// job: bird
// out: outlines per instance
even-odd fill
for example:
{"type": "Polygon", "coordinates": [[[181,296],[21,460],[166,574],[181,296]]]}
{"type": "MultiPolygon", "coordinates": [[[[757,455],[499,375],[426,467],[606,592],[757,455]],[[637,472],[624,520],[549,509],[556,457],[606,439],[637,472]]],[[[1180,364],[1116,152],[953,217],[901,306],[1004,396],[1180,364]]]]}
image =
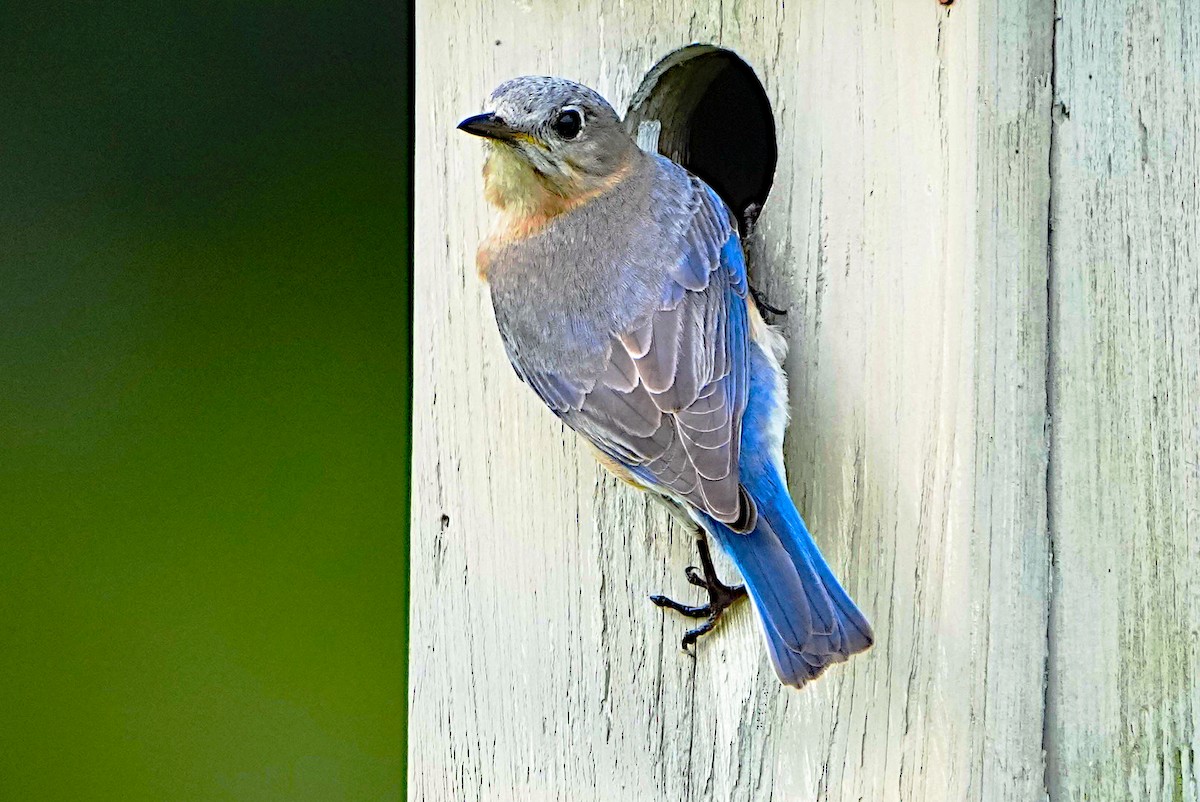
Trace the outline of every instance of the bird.
{"type": "Polygon", "coordinates": [[[476,268],[489,289],[500,338],[516,374],[564,424],[588,442],[603,467],[661,503],[694,536],[700,564],[685,569],[686,580],[705,591],[708,602],[691,606],[657,594],[649,598],[657,605],[703,621],[682,636],[685,651],[715,627],[724,611],[748,594],[775,670],[783,684],[800,688],[831,666],[873,645],[872,626],[831,571],[789,494],[781,447],[789,416],[784,362],[787,346],[782,334],[765,321],[751,292],[743,249],[732,211],[710,186],[667,157],[639,149],[612,106],[596,90],[560,77],[524,76],[502,82],[489,96],[484,112],[463,119],[457,128],[486,141],[482,193],[496,212],[494,226],[478,246],[476,268]],[[726,585],[712,565],[709,537],[729,556],[745,584],[726,585]]]}

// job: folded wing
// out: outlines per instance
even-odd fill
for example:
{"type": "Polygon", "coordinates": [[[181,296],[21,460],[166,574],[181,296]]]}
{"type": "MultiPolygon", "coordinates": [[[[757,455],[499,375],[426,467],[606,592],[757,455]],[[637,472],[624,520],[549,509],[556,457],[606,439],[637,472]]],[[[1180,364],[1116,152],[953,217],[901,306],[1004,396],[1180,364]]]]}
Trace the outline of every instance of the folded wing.
{"type": "Polygon", "coordinates": [[[738,467],[741,422],[747,395],[747,284],[742,249],[724,204],[706,185],[691,176],[690,207],[663,232],[675,238],[676,262],[666,271],[659,304],[625,331],[612,335],[606,369],[592,380],[521,371],[523,377],[565,422],[644,482],[689,503],[735,529],[753,516],[752,503],[739,486],[738,467]]]}

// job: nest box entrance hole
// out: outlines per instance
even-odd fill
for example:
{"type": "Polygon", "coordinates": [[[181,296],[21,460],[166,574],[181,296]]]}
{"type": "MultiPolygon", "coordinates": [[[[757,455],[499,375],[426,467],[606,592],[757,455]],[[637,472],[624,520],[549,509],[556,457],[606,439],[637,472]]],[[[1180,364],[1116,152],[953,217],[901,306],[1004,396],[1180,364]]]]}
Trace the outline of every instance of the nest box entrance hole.
{"type": "Polygon", "coordinates": [[[714,46],[697,44],[682,48],[668,55],[651,69],[632,98],[624,123],[642,148],[658,152],[674,160],[708,183],[735,213],[743,237],[754,222],[771,189],[777,160],[777,147],[774,118],[766,92],[751,67],[734,52],[714,46]]]}

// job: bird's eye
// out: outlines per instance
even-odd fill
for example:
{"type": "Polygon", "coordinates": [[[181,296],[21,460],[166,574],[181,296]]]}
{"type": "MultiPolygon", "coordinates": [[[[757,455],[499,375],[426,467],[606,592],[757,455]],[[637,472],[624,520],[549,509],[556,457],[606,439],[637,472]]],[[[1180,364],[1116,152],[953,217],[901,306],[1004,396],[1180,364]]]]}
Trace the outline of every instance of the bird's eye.
{"type": "Polygon", "coordinates": [[[557,134],[564,139],[569,140],[576,138],[579,134],[583,123],[582,118],[579,112],[573,109],[566,109],[560,113],[554,122],[552,127],[557,134]]]}

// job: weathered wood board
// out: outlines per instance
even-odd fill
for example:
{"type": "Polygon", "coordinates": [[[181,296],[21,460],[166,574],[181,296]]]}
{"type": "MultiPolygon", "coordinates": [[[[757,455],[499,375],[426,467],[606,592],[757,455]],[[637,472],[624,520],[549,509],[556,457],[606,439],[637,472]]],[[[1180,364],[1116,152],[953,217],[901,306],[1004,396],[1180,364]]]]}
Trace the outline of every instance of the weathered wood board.
{"type": "Polygon", "coordinates": [[[1196,802],[1200,796],[1200,504],[1200,99],[1200,6],[1189,0],[1159,3],[1101,0],[1084,4],[1061,4],[1056,53],[1052,261],[1051,528],[1055,556],[1047,743],[1052,800],[1164,800],[1196,802]]]}
{"type": "MultiPolygon", "coordinates": [[[[412,800],[1042,800],[1048,788],[1074,788],[1052,774],[1096,753],[1049,744],[1050,766],[1043,761],[1046,649],[1056,646],[1050,691],[1067,691],[1064,645],[1048,627],[1052,533],[1047,520],[1049,249],[1054,11],[1051,2],[790,2],[641,3],[425,0],[417,6],[417,215],[409,795],[412,800]],[[647,594],[690,595],[681,568],[693,561],[691,543],[656,506],[608,477],[511,372],[494,328],[486,287],[475,277],[472,254],[490,219],[480,192],[481,148],[453,128],[501,79],[525,73],[557,73],[594,85],[622,110],[642,77],[667,52],[697,40],[731,48],[758,70],[775,110],[781,152],[775,183],[750,245],[754,278],[774,304],[785,306],[794,423],[786,446],[792,492],[823,550],[876,626],[877,646],[799,693],[778,686],[748,609],[738,611],[690,657],[677,647],[685,623],[650,605],[647,594]]],[[[1171,622],[1156,608],[1140,647],[1190,625],[1191,663],[1195,665],[1195,539],[1195,506],[1189,530],[1159,527],[1160,554],[1177,561],[1171,622]]],[[[1141,311],[1165,335],[1153,343],[1164,359],[1183,358],[1163,341],[1196,335],[1178,316],[1195,302],[1195,278],[1182,275],[1191,251],[1178,250],[1174,277],[1191,299],[1165,299],[1146,244],[1145,281],[1160,305],[1141,311]]],[[[1197,478],[1149,461],[1143,497],[1164,521],[1186,507],[1167,490],[1195,491],[1197,478]]],[[[1151,188],[1183,192],[1190,173],[1169,174],[1165,138],[1156,185],[1139,173],[1145,205],[1151,188]]],[[[1078,211],[1077,258],[1116,235],[1078,211]]],[[[1076,560],[1087,561],[1085,525],[1116,501],[1097,496],[1077,527],[1076,560]]],[[[1191,206],[1145,227],[1146,234],[1176,237],[1191,206]]],[[[1052,737],[1070,740],[1080,723],[1052,705],[1052,737]]],[[[1195,418],[1177,417],[1154,431],[1195,438],[1195,418]]],[[[1195,363],[1176,362],[1175,388],[1196,390],[1195,363]]],[[[1079,328],[1073,359],[1086,359],[1094,329],[1079,328]]],[[[1153,370],[1128,353],[1110,356],[1150,377],[1153,370]]],[[[1098,426],[1095,406],[1078,409],[1080,427],[1098,426]]],[[[1125,674],[1093,665],[1096,682],[1125,674]]],[[[1109,553],[1134,534],[1110,532],[1109,553]]],[[[1125,560],[1120,570],[1146,572],[1151,564],[1125,560]]],[[[1062,535],[1053,544],[1061,562],[1071,554],[1062,535]]],[[[1098,662],[1121,652],[1091,645],[1098,662]]],[[[1196,680],[1175,678],[1194,701],[1196,680]]],[[[1056,228],[1054,254],[1071,245],[1056,228]]],[[[1069,391],[1057,384],[1050,401],[1061,404],[1069,391]]],[[[1069,152],[1060,142],[1058,176],[1069,152]]]]}

